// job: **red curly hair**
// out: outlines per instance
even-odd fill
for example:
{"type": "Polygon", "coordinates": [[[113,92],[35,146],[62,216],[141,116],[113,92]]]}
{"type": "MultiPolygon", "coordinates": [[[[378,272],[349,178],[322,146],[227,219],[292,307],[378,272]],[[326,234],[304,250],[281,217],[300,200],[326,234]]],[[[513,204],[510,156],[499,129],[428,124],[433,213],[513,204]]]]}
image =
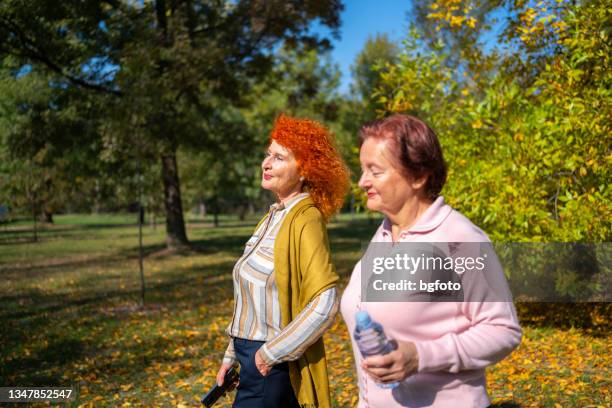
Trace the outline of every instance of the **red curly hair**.
{"type": "Polygon", "coordinates": [[[341,208],[349,188],[349,172],[335,145],[333,137],[329,130],[314,120],[289,117],[282,114],[276,120],[275,124],[270,136],[270,144],[273,140],[284,147],[291,150],[295,156],[301,176],[305,179],[304,183],[314,202],[326,220],[341,208]]]}

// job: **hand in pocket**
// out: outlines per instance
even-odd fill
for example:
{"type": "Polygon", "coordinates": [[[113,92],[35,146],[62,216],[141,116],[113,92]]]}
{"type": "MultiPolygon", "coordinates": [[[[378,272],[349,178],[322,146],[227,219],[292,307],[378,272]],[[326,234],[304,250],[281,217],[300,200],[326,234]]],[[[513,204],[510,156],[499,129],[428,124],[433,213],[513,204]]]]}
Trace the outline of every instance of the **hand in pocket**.
{"type": "Polygon", "coordinates": [[[258,370],[261,374],[264,377],[268,375],[272,367],[267,364],[263,359],[261,356],[261,349],[258,349],[255,355],[255,365],[258,370]]]}

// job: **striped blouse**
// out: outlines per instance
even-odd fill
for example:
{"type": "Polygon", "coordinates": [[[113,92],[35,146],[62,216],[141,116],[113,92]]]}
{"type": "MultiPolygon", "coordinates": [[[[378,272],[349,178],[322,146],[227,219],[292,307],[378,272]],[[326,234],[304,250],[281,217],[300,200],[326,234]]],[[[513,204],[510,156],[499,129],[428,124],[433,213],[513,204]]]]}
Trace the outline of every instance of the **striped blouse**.
{"type": "MultiPolygon", "coordinates": [[[[281,203],[273,204],[267,217],[247,242],[243,255],[239,259],[233,269],[234,295],[234,311],[232,319],[226,330],[229,336],[266,342],[262,347],[262,357],[269,365],[298,359],[309,346],[315,342],[332,323],[337,312],[339,303],[336,288],[329,288],[313,299],[286,327],[282,328],[278,291],[274,277],[274,244],[275,238],[286,215],[295,204],[307,197],[309,193],[303,193],[288,201],[285,205],[281,203]]],[[[222,363],[235,364],[236,358],[231,339],[222,363]]]]}

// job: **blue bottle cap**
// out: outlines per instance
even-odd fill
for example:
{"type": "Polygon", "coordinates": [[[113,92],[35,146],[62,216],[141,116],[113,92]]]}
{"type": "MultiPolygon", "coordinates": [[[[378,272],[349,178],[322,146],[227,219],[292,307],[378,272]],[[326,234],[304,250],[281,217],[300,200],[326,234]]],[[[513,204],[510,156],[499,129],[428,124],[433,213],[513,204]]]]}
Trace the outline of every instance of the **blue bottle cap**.
{"type": "Polygon", "coordinates": [[[365,311],[358,311],[356,314],[356,325],[361,327],[365,327],[369,326],[372,322],[370,315],[365,311]]]}

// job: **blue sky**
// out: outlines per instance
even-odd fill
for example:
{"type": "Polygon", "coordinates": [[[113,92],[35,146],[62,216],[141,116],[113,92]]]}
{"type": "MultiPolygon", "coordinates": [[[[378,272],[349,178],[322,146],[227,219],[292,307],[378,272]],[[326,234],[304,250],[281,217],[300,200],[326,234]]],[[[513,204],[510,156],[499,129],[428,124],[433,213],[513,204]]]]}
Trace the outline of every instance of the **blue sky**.
{"type": "MultiPolygon", "coordinates": [[[[341,68],[342,76],[340,91],[344,93],[348,91],[351,80],[350,67],[369,36],[373,36],[377,33],[386,33],[391,40],[401,41],[406,35],[408,28],[408,13],[411,8],[411,2],[407,0],[344,0],[345,8],[341,15],[340,40],[333,40],[332,60],[341,68]]],[[[327,34],[329,30],[319,27],[314,30],[322,34],[327,34]]]]}

